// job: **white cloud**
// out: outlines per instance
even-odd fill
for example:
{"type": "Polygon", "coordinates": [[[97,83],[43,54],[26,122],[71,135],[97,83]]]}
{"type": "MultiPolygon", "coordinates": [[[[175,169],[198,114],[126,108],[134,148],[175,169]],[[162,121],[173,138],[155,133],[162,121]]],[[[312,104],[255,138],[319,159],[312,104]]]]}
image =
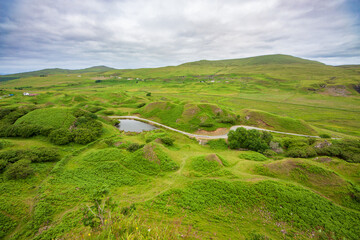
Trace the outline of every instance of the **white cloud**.
{"type": "Polygon", "coordinates": [[[8,16],[0,20],[0,72],[11,72],[6,69],[22,69],[48,67],[62,67],[79,68],[99,64],[104,64],[119,68],[149,67],[179,64],[188,61],[203,59],[213,59],[236,58],[267,54],[280,53],[322,60],[329,63],[347,63],[350,59],[359,62],[360,48],[359,31],[356,19],[344,8],[345,0],[301,0],[297,1],[277,0],[166,0],[124,0],[120,1],[110,0],[64,0],[60,1],[46,0],[17,0],[8,12],[8,16]]]}

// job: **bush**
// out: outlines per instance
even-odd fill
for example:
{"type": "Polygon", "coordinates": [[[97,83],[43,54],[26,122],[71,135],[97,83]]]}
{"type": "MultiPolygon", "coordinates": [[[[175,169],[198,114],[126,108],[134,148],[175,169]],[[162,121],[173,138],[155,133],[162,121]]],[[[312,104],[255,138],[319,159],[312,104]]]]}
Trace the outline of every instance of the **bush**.
{"type": "Polygon", "coordinates": [[[151,92],[149,92],[145,95],[147,96],[151,96],[151,92]]]}
{"type": "Polygon", "coordinates": [[[278,154],[274,151],[270,149],[266,149],[263,154],[267,157],[273,157],[277,155],[278,154]]]}
{"type": "Polygon", "coordinates": [[[93,113],[83,110],[84,109],[75,108],[72,112],[73,115],[78,118],[79,117],[86,117],[94,119],[97,119],[97,115],[93,113]]]}
{"type": "Polygon", "coordinates": [[[320,134],[319,136],[322,138],[330,138],[332,137],[328,134],[320,134]]]}
{"type": "Polygon", "coordinates": [[[239,154],[239,158],[248,160],[257,161],[266,161],[267,159],[268,158],[264,156],[264,155],[257,152],[248,151],[250,152],[248,152],[239,154]]]}
{"type": "Polygon", "coordinates": [[[96,138],[96,136],[94,132],[89,129],[81,128],[77,128],[73,130],[73,132],[74,142],[80,144],[86,144],[91,142],[95,140],[96,138]]]}
{"type": "Polygon", "coordinates": [[[306,140],[308,140],[308,144],[311,145],[315,143],[316,142],[316,138],[312,137],[310,137],[306,140]]]}
{"type": "Polygon", "coordinates": [[[355,140],[343,139],[345,140],[341,140],[333,141],[332,145],[323,147],[321,148],[316,148],[316,151],[318,155],[332,156],[338,157],[348,162],[359,163],[360,163],[360,142],[359,140],[355,140]]]}
{"type": "Polygon", "coordinates": [[[98,112],[104,109],[105,108],[103,108],[99,106],[89,106],[86,108],[89,112],[94,113],[98,112]]]}
{"type": "Polygon", "coordinates": [[[2,173],[5,169],[8,163],[6,160],[0,159],[0,173],[2,173]]]}
{"type": "Polygon", "coordinates": [[[141,108],[147,104],[145,103],[141,103],[137,105],[137,108],[141,108]]]}
{"type": "Polygon", "coordinates": [[[52,127],[43,126],[31,124],[26,124],[6,125],[6,124],[0,127],[0,137],[19,137],[28,138],[30,137],[39,135],[48,136],[49,134],[53,129],[52,127]]]}
{"type": "Polygon", "coordinates": [[[212,123],[201,123],[200,122],[199,127],[212,127],[215,125],[212,123]]]}
{"type": "Polygon", "coordinates": [[[290,157],[299,158],[307,158],[316,156],[317,154],[314,148],[310,147],[300,148],[302,147],[295,147],[290,149],[286,152],[286,156],[290,157]]]}
{"type": "Polygon", "coordinates": [[[56,149],[50,148],[33,148],[35,149],[27,150],[11,150],[5,151],[0,153],[0,159],[4,160],[7,162],[13,163],[16,162],[21,159],[26,159],[31,161],[32,162],[44,162],[57,161],[60,159],[60,155],[56,149]]]}
{"type": "Polygon", "coordinates": [[[58,151],[56,149],[52,148],[34,148],[36,149],[29,150],[25,152],[25,156],[27,159],[31,160],[31,162],[51,162],[60,160],[60,155],[58,151]],[[27,155],[28,155],[27,158],[26,155],[27,155]]]}
{"type": "Polygon", "coordinates": [[[7,167],[7,169],[5,173],[5,176],[9,179],[23,179],[33,174],[33,170],[30,166],[30,160],[20,160],[15,163],[14,163],[7,167]]]}
{"type": "Polygon", "coordinates": [[[73,137],[72,133],[69,130],[62,128],[52,131],[49,135],[49,138],[51,142],[57,145],[64,145],[69,143],[72,141],[73,137]]]}
{"type": "Polygon", "coordinates": [[[139,149],[143,147],[144,147],[144,145],[140,145],[137,143],[134,143],[130,144],[127,148],[127,150],[130,152],[134,152],[139,149]]]}
{"type": "Polygon", "coordinates": [[[234,125],[236,123],[236,119],[235,119],[232,117],[223,117],[219,119],[216,121],[219,123],[231,124],[234,125]]]}
{"type": "Polygon", "coordinates": [[[104,114],[107,115],[114,115],[115,112],[111,110],[105,110],[101,112],[104,114]]]}
{"type": "Polygon", "coordinates": [[[0,159],[4,160],[8,162],[13,163],[23,158],[23,153],[26,151],[24,150],[9,150],[1,152],[0,153],[0,159]]]}
{"type": "Polygon", "coordinates": [[[92,131],[95,135],[96,136],[100,136],[102,133],[102,124],[98,121],[88,117],[81,117],[79,118],[78,118],[75,124],[77,128],[84,128],[92,131]]]}
{"type": "Polygon", "coordinates": [[[173,146],[175,140],[169,137],[162,137],[164,138],[160,138],[162,142],[163,143],[168,146],[173,146]]]}
{"type": "Polygon", "coordinates": [[[256,151],[259,152],[263,152],[267,149],[269,149],[269,144],[272,138],[272,134],[265,132],[260,132],[256,130],[253,129],[249,130],[245,130],[247,129],[240,127],[242,128],[238,128],[234,131],[230,131],[228,135],[228,137],[229,147],[232,149],[236,149],[243,148],[256,151]]]}
{"type": "Polygon", "coordinates": [[[309,145],[309,141],[306,139],[290,138],[287,137],[282,139],[282,146],[286,148],[287,149],[295,147],[305,147],[309,145]]]}

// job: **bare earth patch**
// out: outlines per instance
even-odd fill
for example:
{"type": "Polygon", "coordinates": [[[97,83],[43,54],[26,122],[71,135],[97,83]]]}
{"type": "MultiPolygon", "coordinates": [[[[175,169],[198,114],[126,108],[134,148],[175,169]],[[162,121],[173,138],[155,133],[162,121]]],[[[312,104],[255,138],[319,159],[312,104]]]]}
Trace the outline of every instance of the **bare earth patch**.
{"type": "Polygon", "coordinates": [[[346,88],[345,86],[341,85],[337,86],[330,86],[326,87],[324,92],[321,93],[321,94],[333,96],[343,96],[345,97],[351,94],[346,88]]]}
{"type": "Polygon", "coordinates": [[[219,128],[214,131],[199,130],[195,132],[195,134],[202,135],[216,136],[220,135],[224,135],[228,133],[230,131],[226,128],[219,128]]]}
{"type": "Polygon", "coordinates": [[[211,161],[215,161],[219,163],[220,165],[224,165],[223,164],[220,158],[215,154],[212,154],[205,156],[205,159],[210,162],[211,161]]]}

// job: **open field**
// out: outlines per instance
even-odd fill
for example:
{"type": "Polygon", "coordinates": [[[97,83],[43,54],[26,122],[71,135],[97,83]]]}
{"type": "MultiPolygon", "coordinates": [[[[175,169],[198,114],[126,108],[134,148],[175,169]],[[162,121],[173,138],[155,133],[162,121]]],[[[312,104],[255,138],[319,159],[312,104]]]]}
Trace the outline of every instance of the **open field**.
{"type": "MultiPolygon", "coordinates": [[[[360,83],[358,68],[348,66],[334,67],[315,62],[283,55],[272,55],[254,58],[216,61],[202,61],[164,68],[123,70],[101,68],[72,72],[60,70],[51,70],[7,77],[0,82],[0,135],[0,239],[123,239],[228,239],[357,239],[360,234],[360,94],[356,90],[360,83]],[[235,125],[247,125],[277,131],[319,136],[313,139],[275,134],[268,141],[266,150],[248,151],[242,147],[231,148],[233,143],[222,140],[211,141],[204,145],[182,134],[164,129],[136,134],[119,132],[110,116],[127,116],[145,118],[192,134],[212,132],[218,129],[225,131],[235,125]],[[101,218],[89,218],[89,210],[95,200],[102,201],[106,209],[101,218]],[[24,172],[14,175],[15,167],[24,166],[24,172]],[[24,96],[23,92],[38,94],[34,96],[24,96]],[[99,192],[104,193],[100,198],[95,197],[99,192]],[[330,137],[342,139],[332,141],[330,137]]],[[[270,137],[261,133],[257,137],[265,141],[270,137]]]]}

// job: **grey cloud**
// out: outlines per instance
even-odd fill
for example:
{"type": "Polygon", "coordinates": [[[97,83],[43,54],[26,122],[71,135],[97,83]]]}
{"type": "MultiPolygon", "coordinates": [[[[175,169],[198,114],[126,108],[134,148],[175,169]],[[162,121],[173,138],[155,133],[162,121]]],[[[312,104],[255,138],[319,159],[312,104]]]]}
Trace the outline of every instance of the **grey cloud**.
{"type": "Polygon", "coordinates": [[[297,1],[277,0],[240,1],[232,0],[217,1],[207,0],[155,0],[151,1],[145,0],[90,0],[84,1],[64,0],[60,1],[44,0],[17,0],[7,17],[0,18],[0,72],[9,72],[13,69],[24,69],[28,66],[49,67],[67,67],[78,68],[87,67],[93,64],[105,64],[120,68],[152,67],[179,64],[189,60],[235,58],[277,53],[283,53],[303,57],[312,57],[318,59],[330,59],[327,63],[332,63],[335,55],[337,62],[357,59],[356,54],[360,55],[356,44],[359,40],[359,24],[356,18],[344,9],[345,0],[301,0],[297,1]],[[9,57],[15,60],[9,62],[9,57]]]}

